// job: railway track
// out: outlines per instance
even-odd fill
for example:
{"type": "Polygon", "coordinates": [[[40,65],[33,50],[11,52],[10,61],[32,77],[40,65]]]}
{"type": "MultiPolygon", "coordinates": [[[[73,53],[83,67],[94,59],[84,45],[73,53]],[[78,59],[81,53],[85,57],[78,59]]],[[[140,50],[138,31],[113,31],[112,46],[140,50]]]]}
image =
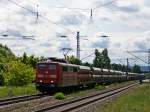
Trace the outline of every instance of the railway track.
{"type": "Polygon", "coordinates": [[[4,106],[17,103],[28,101],[41,98],[48,95],[44,94],[35,94],[33,95],[28,95],[22,96],[11,98],[4,99],[0,100],[0,107],[3,106],[4,106]]]}
{"type": "Polygon", "coordinates": [[[99,101],[101,101],[102,99],[102,101],[107,98],[110,98],[125,91],[126,90],[127,90],[132,87],[140,83],[134,83],[132,84],[118,88],[111,90],[100,93],[92,94],[94,95],[86,96],[81,98],[70,100],[72,101],[63,102],[59,104],[48,106],[50,107],[45,108],[35,111],[36,112],[47,112],[45,111],[52,112],[66,112],[78,109],[79,108],[80,108],[93,103],[99,101]]]}

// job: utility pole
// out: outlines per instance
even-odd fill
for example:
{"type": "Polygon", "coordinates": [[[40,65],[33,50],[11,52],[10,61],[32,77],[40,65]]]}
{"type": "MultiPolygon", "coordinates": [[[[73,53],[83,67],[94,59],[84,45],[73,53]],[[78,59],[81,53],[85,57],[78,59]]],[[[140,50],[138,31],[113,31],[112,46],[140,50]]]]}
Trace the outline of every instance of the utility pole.
{"type": "Polygon", "coordinates": [[[39,13],[38,9],[39,5],[37,3],[36,8],[37,6],[36,18],[36,22],[38,22],[39,17],[39,13]]]}
{"type": "MultiPolygon", "coordinates": [[[[76,55],[76,59],[77,57],[80,61],[80,39],[87,40],[89,40],[81,37],[88,37],[86,36],[80,36],[80,32],[78,31],[77,30],[76,40],[77,38],[77,42],[76,55]]],[[[66,35],[63,35],[59,37],[66,38],[68,37],[66,35]]]]}
{"type": "Polygon", "coordinates": [[[77,38],[76,36],[77,40],[77,52],[76,56],[79,60],[80,58],[80,32],[78,30],[77,34],[77,38]]]}
{"type": "Polygon", "coordinates": [[[91,9],[90,16],[90,20],[92,23],[93,17],[93,9],[91,9]]]}
{"type": "Polygon", "coordinates": [[[150,49],[148,49],[148,71],[150,74],[150,49]]]}
{"type": "Polygon", "coordinates": [[[129,63],[129,59],[127,57],[127,70],[126,71],[128,75],[129,63]]]}

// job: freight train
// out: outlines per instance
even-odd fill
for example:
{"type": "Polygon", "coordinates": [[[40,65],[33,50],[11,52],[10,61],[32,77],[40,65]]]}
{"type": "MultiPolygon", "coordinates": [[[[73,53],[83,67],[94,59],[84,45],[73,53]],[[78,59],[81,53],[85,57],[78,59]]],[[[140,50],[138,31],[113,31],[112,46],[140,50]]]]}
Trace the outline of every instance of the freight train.
{"type": "Polygon", "coordinates": [[[47,92],[50,90],[64,88],[71,88],[95,85],[95,84],[102,83],[110,83],[127,81],[134,80],[140,80],[140,81],[144,79],[144,76],[136,73],[129,73],[118,71],[106,69],[97,68],[71,64],[59,62],[47,61],[42,61],[44,62],[39,62],[36,67],[36,87],[39,91],[43,92],[47,92]]]}

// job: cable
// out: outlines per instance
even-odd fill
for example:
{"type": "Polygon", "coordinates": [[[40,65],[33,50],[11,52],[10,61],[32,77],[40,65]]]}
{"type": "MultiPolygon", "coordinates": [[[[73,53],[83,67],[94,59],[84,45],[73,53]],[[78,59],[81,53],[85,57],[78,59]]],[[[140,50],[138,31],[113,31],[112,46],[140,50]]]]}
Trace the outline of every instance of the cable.
{"type": "MultiPolygon", "coordinates": [[[[12,11],[12,10],[6,7],[1,7],[7,9],[10,11],[12,11]]],[[[46,24],[43,24],[47,27],[50,27],[46,24]]],[[[7,32],[9,31],[5,31],[1,32],[2,35],[3,32],[7,32]]],[[[16,13],[18,14],[19,13],[15,12],[16,13]]],[[[52,30],[54,30],[53,28],[52,30]]],[[[7,35],[7,34],[6,33],[6,35],[7,35]]],[[[53,35],[53,37],[54,37],[54,36],[53,35]]]]}
{"type": "MultiPolygon", "coordinates": [[[[62,28],[67,30],[73,34],[76,33],[71,30],[65,27],[59,25],[58,23],[54,22],[40,14],[39,13],[39,17],[40,17],[52,23],[53,24],[54,24],[62,28]]],[[[17,3],[11,0],[7,0],[10,2],[21,8],[30,12],[36,15],[38,13],[36,11],[32,11],[32,10],[20,5],[17,3]]]]}
{"type": "Polygon", "coordinates": [[[81,61],[89,57],[90,57],[96,53],[94,52],[91,53],[91,54],[81,59],[81,61]]]}
{"type": "MultiPolygon", "coordinates": [[[[37,12],[36,11],[32,11],[32,10],[22,6],[15,2],[11,0],[7,0],[10,2],[18,6],[19,7],[20,7],[32,13],[37,14],[37,12]]],[[[118,0],[113,0],[113,1],[106,3],[98,7],[92,8],[93,10],[97,9],[101,7],[103,7],[107,5],[109,5],[117,1],[118,0]]],[[[60,25],[58,23],[54,22],[40,14],[39,15],[39,16],[48,21],[60,27],[60,25]]],[[[88,11],[92,9],[87,9],[75,8],[61,7],[54,7],[57,8],[65,8],[73,10],[74,9],[80,10],[84,10],[88,11]]],[[[74,32],[69,29],[65,27],[61,26],[62,28],[67,30],[73,34],[76,33],[74,32]]],[[[65,5],[61,3],[63,6],[65,5]]]]}
{"type": "Polygon", "coordinates": [[[49,6],[52,8],[57,8],[64,9],[75,10],[79,10],[85,12],[89,11],[91,9],[87,9],[77,8],[72,8],[60,6],[49,6]]]}
{"type": "Polygon", "coordinates": [[[97,7],[93,8],[95,10],[100,8],[111,4],[118,1],[119,0],[115,0],[108,2],[104,4],[97,7]]]}
{"type": "Polygon", "coordinates": [[[126,52],[133,56],[145,63],[148,64],[147,62],[137,56],[133,54],[129,51],[126,52]]]}
{"type": "Polygon", "coordinates": [[[90,11],[91,9],[95,9],[93,10],[98,9],[105,6],[109,5],[119,0],[114,0],[107,3],[106,3],[94,8],[79,8],[71,7],[73,8],[65,6],[63,3],[57,0],[55,0],[63,6],[49,6],[52,8],[57,8],[64,9],[77,10],[86,11],[90,11]]]}
{"type": "Polygon", "coordinates": [[[24,9],[32,13],[36,13],[37,12],[33,11],[32,10],[20,5],[17,3],[11,0],[6,0],[14,4],[19,7],[24,9]]]}

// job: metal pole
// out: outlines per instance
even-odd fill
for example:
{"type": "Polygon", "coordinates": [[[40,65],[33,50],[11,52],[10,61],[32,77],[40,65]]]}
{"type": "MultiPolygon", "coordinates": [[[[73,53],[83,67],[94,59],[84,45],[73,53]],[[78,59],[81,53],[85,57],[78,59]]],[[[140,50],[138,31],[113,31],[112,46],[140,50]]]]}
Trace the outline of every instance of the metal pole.
{"type": "Polygon", "coordinates": [[[93,17],[93,9],[91,9],[91,13],[90,18],[92,23],[93,17]]]}
{"type": "Polygon", "coordinates": [[[77,35],[77,52],[76,56],[79,60],[80,58],[80,34],[78,30],[77,35]]]}
{"type": "Polygon", "coordinates": [[[150,49],[148,49],[148,71],[150,74],[150,49]]]}
{"type": "Polygon", "coordinates": [[[128,75],[129,63],[129,59],[127,57],[127,70],[126,71],[128,75]]]}

